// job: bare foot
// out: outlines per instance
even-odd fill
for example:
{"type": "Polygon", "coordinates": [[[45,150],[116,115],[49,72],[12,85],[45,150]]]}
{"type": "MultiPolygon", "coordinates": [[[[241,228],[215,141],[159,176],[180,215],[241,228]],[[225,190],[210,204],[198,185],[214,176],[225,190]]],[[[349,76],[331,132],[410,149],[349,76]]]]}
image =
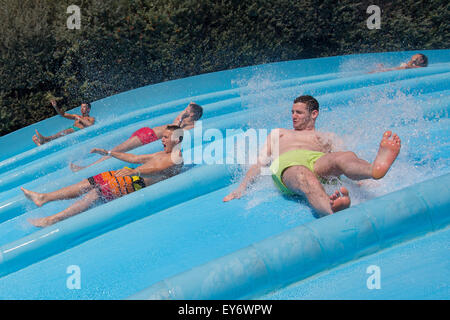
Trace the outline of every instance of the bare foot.
{"type": "Polygon", "coordinates": [[[334,213],[345,209],[349,207],[351,202],[349,197],[349,193],[347,189],[345,187],[341,187],[339,191],[341,192],[337,191],[335,193],[330,196],[330,202],[331,208],[334,213]]]}
{"type": "Polygon", "coordinates": [[[46,203],[45,202],[42,194],[30,190],[24,189],[26,188],[21,187],[21,189],[24,193],[27,198],[31,200],[39,207],[46,203]]]}
{"type": "Polygon", "coordinates": [[[41,228],[49,226],[53,224],[53,222],[48,218],[39,218],[37,219],[28,219],[28,222],[32,224],[37,227],[41,227],[41,228]]]}
{"type": "Polygon", "coordinates": [[[38,146],[42,145],[41,144],[37,136],[35,135],[33,135],[32,139],[34,143],[38,146]]]}
{"type": "Polygon", "coordinates": [[[69,166],[72,171],[73,172],[77,172],[85,168],[86,167],[76,165],[72,163],[71,162],[69,166]]]}
{"type": "Polygon", "coordinates": [[[393,136],[391,131],[386,131],[383,135],[377,155],[372,165],[372,177],[375,179],[379,179],[385,176],[394,161],[398,155],[401,147],[401,140],[394,132],[393,136]]]}
{"type": "Polygon", "coordinates": [[[46,138],[42,135],[39,133],[37,129],[36,130],[35,128],[36,136],[38,139],[40,144],[42,144],[46,142],[46,138]]]}

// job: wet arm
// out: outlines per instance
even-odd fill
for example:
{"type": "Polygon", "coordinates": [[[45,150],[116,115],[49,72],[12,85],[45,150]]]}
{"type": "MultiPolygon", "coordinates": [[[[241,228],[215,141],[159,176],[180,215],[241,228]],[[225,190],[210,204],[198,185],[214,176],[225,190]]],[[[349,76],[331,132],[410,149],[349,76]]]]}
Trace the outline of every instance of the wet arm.
{"type": "Polygon", "coordinates": [[[153,156],[149,154],[143,155],[138,155],[114,151],[111,151],[106,154],[113,157],[130,163],[139,164],[145,163],[149,161],[152,157],[153,156]]]}
{"type": "MultiPolygon", "coordinates": [[[[229,201],[236,198],[240,198],[245,192],[248,187],[255,181],[256,177],[261,174],[261,168],[268,165],[270,163],[270,159],[272,154],[272,150],[273,140],[275,136],[273,130],[268,136],[264,145],[260,152],[257,163],[251,166],[237,189],[232,192],[223,199],[224,202],[229,201]]],[[[278,131],[275,133],[279,135],[278,131]]]]}
{"type": "Polygon", "coordinates": [[[137,155],[133,154],[114,151],[108,151],[104,149],[96,148],[95,148],[91,150],[91,153],[96,153],[105,156],[110,156],[130,163],[141,164],[150,161],[153,156],[153,155],[149,154],[143,155],[137,155]]]}

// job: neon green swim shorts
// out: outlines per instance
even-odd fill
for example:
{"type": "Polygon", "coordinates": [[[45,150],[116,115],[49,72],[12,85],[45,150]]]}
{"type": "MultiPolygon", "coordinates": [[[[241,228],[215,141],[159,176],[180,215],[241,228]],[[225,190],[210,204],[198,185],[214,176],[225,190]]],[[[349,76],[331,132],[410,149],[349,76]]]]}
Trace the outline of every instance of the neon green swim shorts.
{"type": "MultiPolygon", "coordinates": [[[[326,153],[301,149],[297,149],[286,152],[282,154],[271,164],[270,168],[272,173],[272,177],[276,185],[280,190],[282,192],[288,195],[294,195],[295,193],[288,189],[282,181],[282,175],[285,170],[290,167],[295,166],[304,166],[313,172],[314,172],[314,165],[318,159],[326,153]]],[[[323,182],[321,178],[319,179],[323,182]]]]}

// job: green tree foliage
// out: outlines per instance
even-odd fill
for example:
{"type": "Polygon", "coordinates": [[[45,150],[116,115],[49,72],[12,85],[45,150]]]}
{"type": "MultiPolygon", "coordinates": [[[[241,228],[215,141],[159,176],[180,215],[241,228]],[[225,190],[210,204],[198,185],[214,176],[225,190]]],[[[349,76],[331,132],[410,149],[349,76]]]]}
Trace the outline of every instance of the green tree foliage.
{"type": "Polygon", "coordinates": [[[405,0],[401,1],[307,0],[218,0],[61,0],[0,0],[0,136],[56,114],[48,101],[49,94],[61,98],[64,105],[74,107],[85,101],[92,101],[124,91],[150,84],[203,73],[277,61],[368,52],[448,48],[450,43],[448,22],[449,2],[444,0],[426,1],[405,0]],[[370,31],[366,26],[367,6],[377,4],[382,10],[382,29],[370,31]],[[68,16],[67,7],[74,4],[81,8],[81,30],[68,30],[66,23],[68,16]]]}

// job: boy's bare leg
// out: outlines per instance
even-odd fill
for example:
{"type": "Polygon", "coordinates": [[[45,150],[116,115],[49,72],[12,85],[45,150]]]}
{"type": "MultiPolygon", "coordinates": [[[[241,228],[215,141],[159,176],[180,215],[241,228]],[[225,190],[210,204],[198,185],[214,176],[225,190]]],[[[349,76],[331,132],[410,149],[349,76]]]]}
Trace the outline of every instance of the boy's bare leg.
{"type": "Polygon", "coordinates": [[[292,191],[301,195],[305,195],[312,207],[322,216],[328,215],[346,208],[350,207],[350,200],[348,191],[346,188],[342,187],[340,191],[336,191],[333,195],[329,196],[326,193],[322,185],[314,173],[305,167],[303,166],[293,166],[286,169],[283,173],[282,179],[284,184],[292,191]]]}
{"type": "MultiPolygon", "coordinates": [[[[54,135],[46,137],[39,133],[37,129],[35,130],[36,134],[36,138],[37,137],[40,144],[43,144],[58,138],[74,132],[75,131],[71,128],[70,128],[59,132],[54,135]]],[[[34,137],[33,140],[34,142],[34,137]]]]}
{"type": "Polygon", "coordinates": [[[93,187],[86,178],[80,182],[71,186],[65,187],[56,191],[48,193],[40,193],[25,189],[25,188],[21,187],[21,189],[24,193],[27,198],[31,200],[39,207],[45,204],[45,203],[57,200],[70,199],[78,197],[82,194],[90,191],[93,187]]]}
{"type": "Polygon", "coordinates": [[[337,176],[344,175],[353,180],[359,180],[372,178],[375,179],[380,179],[386,174],[398,155],[401,147],[401,143],[400,138],[395,134],[392,135],[391,131],[386,131],[383,136],[376,158],[372,164],[359,158],[352,152],[340,152],[328,153],[316,161],[314,168],[314,172],[318,175],[324,177],[337,176]]]}
{"type": "Polygon", "coordinates": [[[86,193],[86,194],[83,198],[73,204],[64,210],[54,215],[42,218],[34,219],[27,220],[32,224],[38,227],[45,227],[78,214],[90,208],[100,197],[99,193],[98,193],[97,189],[93,189],[86,193]]]}
{"type": "MultiPolygon", "coordinates": [[[[143,145],[139,138],[135,136],[128,139],[119,145],[110,150],[112,151],[121,152],[126,152],[136,148],[143,145]]],[[[73,172],[76,172],[106,160],[112,157],[108,156],[103,156],[103,157],[91,164],[86,166],[79,166],[72,163],[70,163],[70,167],[73,172]]]]}

